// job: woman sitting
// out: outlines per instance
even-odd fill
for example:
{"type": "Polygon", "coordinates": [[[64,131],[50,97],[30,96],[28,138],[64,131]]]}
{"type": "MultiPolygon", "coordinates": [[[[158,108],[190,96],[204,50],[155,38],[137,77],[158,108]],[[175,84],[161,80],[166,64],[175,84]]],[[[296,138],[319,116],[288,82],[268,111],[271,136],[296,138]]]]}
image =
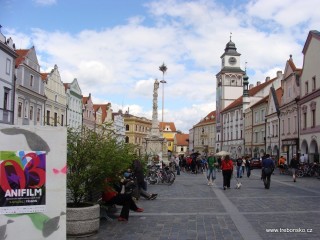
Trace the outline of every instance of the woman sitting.
{"type": "MultiPolygon", "coordinates": [[[[136,203],[135,203],[130,194],[124,194],[120,192],[115,190],[115,188],[109,185],[111,183],[106,180],[107,184],[105,188],[105,191],[103,192],[102,199],[106,204],[111,205],[115,204],[120,206],[121,204],[122,208],[119,218],[118,216],[118,221],[128,221],[129,215],[129,211],[132,210],[136,212],[141,212],[145,211],[141,208],[137,207],[136,203]]],[[[123,182],[124,181],[120,182],[123,183],[123,182]]]]}

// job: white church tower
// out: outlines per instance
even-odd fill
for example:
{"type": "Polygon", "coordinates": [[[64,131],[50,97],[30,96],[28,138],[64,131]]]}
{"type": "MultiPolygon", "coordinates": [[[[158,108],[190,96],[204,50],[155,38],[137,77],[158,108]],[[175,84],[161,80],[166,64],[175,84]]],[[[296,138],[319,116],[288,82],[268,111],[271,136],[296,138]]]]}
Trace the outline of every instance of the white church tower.
{"type": "Polygon", "coordinates": [[[245,73],[240,67],[240,53],[238,53],[234,42],[232,42],[230,35],[230,41],[226,45],[225,51],[220,58],[221,58],[221,70],[216,75],[216,148],[216,152],[221,151],[221,140],[222,142],[221,130],[223,123],[223,119],[221,119],[220,112],[226,107],[237,99],[243,95],[243,77],[245,73]]]}

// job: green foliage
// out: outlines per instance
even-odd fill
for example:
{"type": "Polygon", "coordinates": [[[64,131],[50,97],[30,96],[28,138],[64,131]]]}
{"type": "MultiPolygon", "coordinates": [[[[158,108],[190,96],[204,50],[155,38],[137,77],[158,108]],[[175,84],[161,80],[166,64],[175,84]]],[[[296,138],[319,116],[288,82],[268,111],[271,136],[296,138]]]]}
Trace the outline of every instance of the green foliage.
{"type": "Polygon", "coordinates": [[[68,169],[67,176],[67,186],[69,199],[73,202],[69,205],[75,207],[81,206],[83,202],[87,201],[88,199],[92,200],[90,195],[100,193],[103,189],[105,177],[116,179],[117,174],[130,166],[135,158],[135,146],[122,142],[118,142],[113,133],[105,129],[101,129],[97,131],[92,130],[85,127],[81,129],[68,129],[67,144],[67,165],[68,169]]]}

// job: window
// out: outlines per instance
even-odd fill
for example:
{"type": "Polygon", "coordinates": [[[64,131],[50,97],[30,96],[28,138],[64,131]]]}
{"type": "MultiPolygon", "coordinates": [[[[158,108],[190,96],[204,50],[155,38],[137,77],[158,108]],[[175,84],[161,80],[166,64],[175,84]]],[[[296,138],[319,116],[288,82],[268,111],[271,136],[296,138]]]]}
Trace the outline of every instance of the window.
{"type": "Polygon", "coordinates": [[[315,128],[313,127],[315,127],[316,119],[315,110],[314,108],[311,112],[311,127],[315,128]]]}
{"type": "Polygon", "coordinates": [[[54,114],[54,126],[57,126],[58,117],[56,111],[54,114]]]}
{"type": "Polygon", "coordinates": [[[6,74],[9,75],[11,74],[11,60],[10,59],[6,59],[6,74]]]}
{"type": "Polygon", "coordinates": [[[4,91],[3,108],[4,110],[8,110],[9,96],[9,92],[6,88],[4,91]]]}
{"type": "Polygon", "coordinates": [[[23,103],[21,102],[19,102],[18,107],[18,117],[20,117],[21,119],[22,115],[22,109],[23,105],[22,107],[23,103]]]}
{"type": "Polygon", "coordinates": [[[258,132],[255,132],[255,141],[257,144],[258,140],[258,132]]]}
{"type": "Polygon", "coordinates": [[[282,120],[282,134],[284,134],[284,120],[282,120]]]}
{"type": "Polygon", "coordinates": [[[308,94],[308,82],[305,82],[305,94],[308,94]]]}
{"type": "Polygon", "coordinates": [[[40,120],[40,115],[41,111],[39,107],[37,110],[37,122],[41,121],[40,120]]]}
{"type": "Polygon", "coordinates": [[[125,138],[125,143],[129,143],[129,137],[127,135],[125,138]]]}
{"type": "Polygon", "coordinates": [[[49,125],[50,125],[50,112],[51,111],[47,110],[47,115],[46,124],[49,125]]]}
{"type": "Polygon", "coordinates": [[[29,102],[25,101],[24,115],[25,118],[28,118],[28,103],[29,102]]]}
{"type": "Polygon", "coordinates": [[[240,139],[244,138],[243,137],[243,130],[241,130],[240,133],[240,139]]]}
{"type": "Polygon", "coordinates": [[[297,116],[294,116],[294,124],[293,129],[294,127],[294,133],[296,133],[297,129],[297,116]]]}
{"type": "Polygon", "coordinates": [[[263,108],[261,111],[261,121],[262,123],[265,119],[265,111],[263,108]]]}
{"type": "Polygon", "coordinates": [[[236,111],[236,120],[238,120],[238,111],[236,111]]]}
{"type": "Polygon", "coordinates": [[[306,129],[307,125],[307,114],[305,111],[303,114],[303,128],[306,129]]]}
{"type": "Polygon", "coordinates": [[[34,114],[33,110],[33,106],[30,106],[29,111],[29,119],[32,120],[33,120],[33,112],[34,114]]]}
{"type": "Polygon", "coordinates": [[[291,125],[290,124],[290,118],[288,118],[288,127],[287,125],[288,130],[287,133],[290,134],[291,125]]]}
{"type": "Polygon", "coordinates": [[[315,91],[316,89],[316,79],[315,75],[312,79],[312,91],[315,91]]]}
{"type": "Polygon", "coordinates": [[[60,125],[63,126],[64,124],[64,115],[62,113],[61,117],[61,121],[60,125]]]}
{"type": "Polygon", "coordinates": [[[180,151],[183,152],[183,147],[181,147],[180,151]]]}
{"type": "Polygon", "coordinates": [[[255,123],[258,123],[259,121],[259,116],[258,112],[255,112],[255,123]]]}
{"type": "Polygon", "coordinates": [[[34,76],[32,75],[30,75],[30,87],[33,87],[34,83],[34,76]]]}
{"type": "Polygon", "coordinates": [[[58,100],[58,95],[55,95],[55,102],[59,101],[58,100]]]}

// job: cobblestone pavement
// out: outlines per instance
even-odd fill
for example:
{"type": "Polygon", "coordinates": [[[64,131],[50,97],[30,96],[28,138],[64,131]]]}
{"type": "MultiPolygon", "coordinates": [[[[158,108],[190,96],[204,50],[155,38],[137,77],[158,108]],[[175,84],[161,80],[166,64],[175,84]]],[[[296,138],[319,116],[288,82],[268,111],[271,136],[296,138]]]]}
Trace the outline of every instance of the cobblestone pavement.
{"type": "MultiPolygon", "coordinates": [[[[144,213],[130,212],[130,217],[127,223],[103,219],[98,234],[85,238],[89,240],[127,240],[162,240],[166,239],[179,240],[199,240],[224,239],[228,240],[237,239],[251,240],[268,239],[288,239],[292,240],[305,239],[320,239],[320,180],[316,178],[300,178],[294,183],[291,176],[279,175],[277,169],[272,177],[270,190],[265,189],[260,178],[260,170],[253,170],[250,178],[245,177],[241,178],[242,186],[239,190],[233,187],[224,191],[222,187],[222,173],[217,171],[217,178],[213,186],[207,186],[207,181],[204,174],[192,174],[181,172],[172,186],[162,185],[148,185],[148,191],[160,194],[154,201],[142,199],[138,201],[138,206],[144,208],[144,213]]],[[[232,185],[235,186],[236,180],[232,178],[232,185]]],[[[118,215],[121,210],[118,206],[118,215]]]]}

